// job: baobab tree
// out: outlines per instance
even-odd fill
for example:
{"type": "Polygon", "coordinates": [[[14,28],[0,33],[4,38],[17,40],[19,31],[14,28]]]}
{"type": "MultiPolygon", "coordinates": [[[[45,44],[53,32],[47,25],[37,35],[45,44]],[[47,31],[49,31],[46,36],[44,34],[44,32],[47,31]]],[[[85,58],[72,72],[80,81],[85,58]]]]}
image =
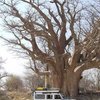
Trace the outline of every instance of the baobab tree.
{"type": "Polygon", "coordinates": [[[55,86],[57,87],[68,96],[73,97],[77,95],[78,93],[78,87],[81,76],[81,74],[84,70],[92,68],[100,68],[100,52],[99,54],[100,48],[100,25],[99,10],[99,6],[95,1],[96,7],[91,5],[90,3],[84,4],[79,0],[49,0],[51,1],[39,0],[34,0],[34,2],[31,0],[31,2],[27,0],[12,0],[8,2],[4,0],[5,1],[1,0],[3,1],[0,1],[1,5],[1,15],[3,19],[5,29],[9,32],[4,34],[0,37],[3,39],[12,47],[12,49],[22,54],[23,53],[28,55],[34,63],[34,66],[30,68],[39,73],[42,68],[42,71],[47,64],[48,68],[53,76],[52,79],[55,80],[55,86]],[[41,63],[43,66],[39,67],[37,63],[41,63]]]}

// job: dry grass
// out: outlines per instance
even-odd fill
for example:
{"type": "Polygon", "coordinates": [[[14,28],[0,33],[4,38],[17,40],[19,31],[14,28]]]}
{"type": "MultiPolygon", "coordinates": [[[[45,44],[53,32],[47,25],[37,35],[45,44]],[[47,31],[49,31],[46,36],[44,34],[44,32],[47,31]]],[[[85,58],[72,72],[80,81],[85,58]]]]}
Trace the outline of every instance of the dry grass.
{"type": "Polygon", "coordinates": [[[14,91],[15,92],[9,92],[7,93],[10,99],[13,100],[33,100],[31,98],[31,94],[29,94],[24,92],[23,94],[23,92],[19,92],[18,90],[18,92],[14,91]]]}

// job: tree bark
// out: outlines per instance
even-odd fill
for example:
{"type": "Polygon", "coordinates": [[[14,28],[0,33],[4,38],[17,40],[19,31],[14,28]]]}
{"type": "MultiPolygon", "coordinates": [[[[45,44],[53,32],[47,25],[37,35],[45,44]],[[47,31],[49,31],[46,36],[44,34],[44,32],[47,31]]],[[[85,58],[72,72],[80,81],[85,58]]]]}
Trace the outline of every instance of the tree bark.
{"type": "Polygon", "coordinates": [[[65,88],[65,90],[63,89],[66,95],[70,97],[72,97],[72,98],[77,96],[79,91],[79,82],[81,77],[81,73],[79,72],[67,71],[65,75],[66,75],[64,80],[65,82],[63,83],[66,83],[62,86],[67,86],[63,88],[65,88]]]}
{"type": "Polygon", "coordinates": [[[79,83],[81,76],[81,72],[76,72],[68,70],[66,72],[65,71],[61,77],[63,76],[63,79],[60,78],[61,79],[57,79],[59,78],[58,76],[60,75],[57,75],[55,79],[56,79],[55,82],[55,86],[53,87],[56,87],[60,89],[62,93],[63,91],[64,95],[65,95],[71,98],[75,98],[78,94],[79,88],[79,83]]]}

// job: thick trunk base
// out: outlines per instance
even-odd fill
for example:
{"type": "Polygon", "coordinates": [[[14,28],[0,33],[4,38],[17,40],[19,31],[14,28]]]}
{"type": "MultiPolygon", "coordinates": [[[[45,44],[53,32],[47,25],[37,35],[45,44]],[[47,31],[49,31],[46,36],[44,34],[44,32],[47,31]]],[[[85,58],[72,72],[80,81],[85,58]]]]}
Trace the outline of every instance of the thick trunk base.
{"type": "Polygon", "coordinates": [[[53,86],[54,88],[58,88],[62,91],[60,92],[64,92],[62,93],[68,97],[73,98],[75,98],[78,94],[79,87],[79,83],[81,75],[81,74],[73,72],[65,72],[63,75],[63,79],[61,78],[62,79],[57,79],[60,77],[56,75],[53,76],[53,86]]]}
{"type": "Polygon", "coordinates": [[[69,72],[65,73],[64,77],[64,81],[63,90],[64,94],[68,96],[73,98],[74,96],[74,98],[78,95],[79,87],[79,83],[81,75],[78,73],[72,72],[69,72]]]}

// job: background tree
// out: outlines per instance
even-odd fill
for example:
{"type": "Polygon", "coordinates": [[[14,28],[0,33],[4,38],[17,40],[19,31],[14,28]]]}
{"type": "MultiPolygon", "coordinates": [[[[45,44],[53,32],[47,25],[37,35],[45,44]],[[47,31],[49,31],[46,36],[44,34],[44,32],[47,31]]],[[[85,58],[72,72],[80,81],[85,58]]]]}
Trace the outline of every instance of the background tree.
{"type": "Polygon", "coordinates": [[[5,87],[7,90],[8,91],[22,91],[24,87],[23,84],[23,83],[20,77],[12,75],[6,79],[5,87]]]}
{"type": "Polygon", "coordinates": [[[96,76],[97,82],[96,80],[97,91],[100,91],[100,70],[97,70],[97,74],[96,76]]]}
{"type": "Polygon", "coordinates": [[[3,65],[4,61],[0,56],[0,88],[1,90],[4,86],[4,83],[3,78],[7,77],[8,75],[5,71],[3,67],[2,68],[2,63],[3,65]]]}
{"type": "Polygon", "coordinates": [[[91,3],[95,3],[93,7],[90,3],[85,4],[84,1],[82,4],[81,0],[52,0],[46,2],[42,1],[33,1],[23,0],[15,1],[17,0],[12,0],[8,2],[4,0],[5,1],[0,1],[1,5],[1,15],[4,21],[4,26],[9,33],[8,32],[9,36],[4,34],[0,37],[5,40],[13,49],[22,54],[22,53],[26,54],[30,57],[34,65],[30,68],[33,70],[37,73],[39,74],[39,72],[45,70],[46,66],[48,66],[48,69],[51,71],[52,79],[56,81],[54,81],[54,87],[56,86],[57,87],[68,96],[76,96],[78,93],[78,87],[82,72],[87,69],[94,68],[92,67],[100,68],[100,45],[100,16],[99,9],[100,7],[97,2],[91,1],[91,3]],[[37,66],[39,62],[42,65],[44,64],[44,66],[37,66]]]}
{"type": "Polygon", "coordinates": [[[25,76],[25,81],[24,82],[26,89],[31,90],[33,90],[37,88],[38,87],[44,87],[44,77],[42,75],[42,77],[36,74],[27,74],[27,76],[25,76]]]}
{"type": "Polygon", "coordinates": [[[81,89],[85,91],[82,92],[87,92],[92,91],[90,92],[95,92],[99,91],[100,87],[100,70],[97,69],[95,68],[90,70],[84,71],[84,74],[82,80],[80,80],[80,89],[81,87],[80,91],[81,89]]]}
{"type": "Polygon", "coordinates": [[[2,66],[3,62],[4,64],[4,59],[3,61],[2,57],[0,57],[0,100],[9,100],[8,95],[7,97],[6,91],[3,91],[4,87],[4,82],[3,78],[7,77],[8,75],[5,71],[3,67],[2,66]]]}

